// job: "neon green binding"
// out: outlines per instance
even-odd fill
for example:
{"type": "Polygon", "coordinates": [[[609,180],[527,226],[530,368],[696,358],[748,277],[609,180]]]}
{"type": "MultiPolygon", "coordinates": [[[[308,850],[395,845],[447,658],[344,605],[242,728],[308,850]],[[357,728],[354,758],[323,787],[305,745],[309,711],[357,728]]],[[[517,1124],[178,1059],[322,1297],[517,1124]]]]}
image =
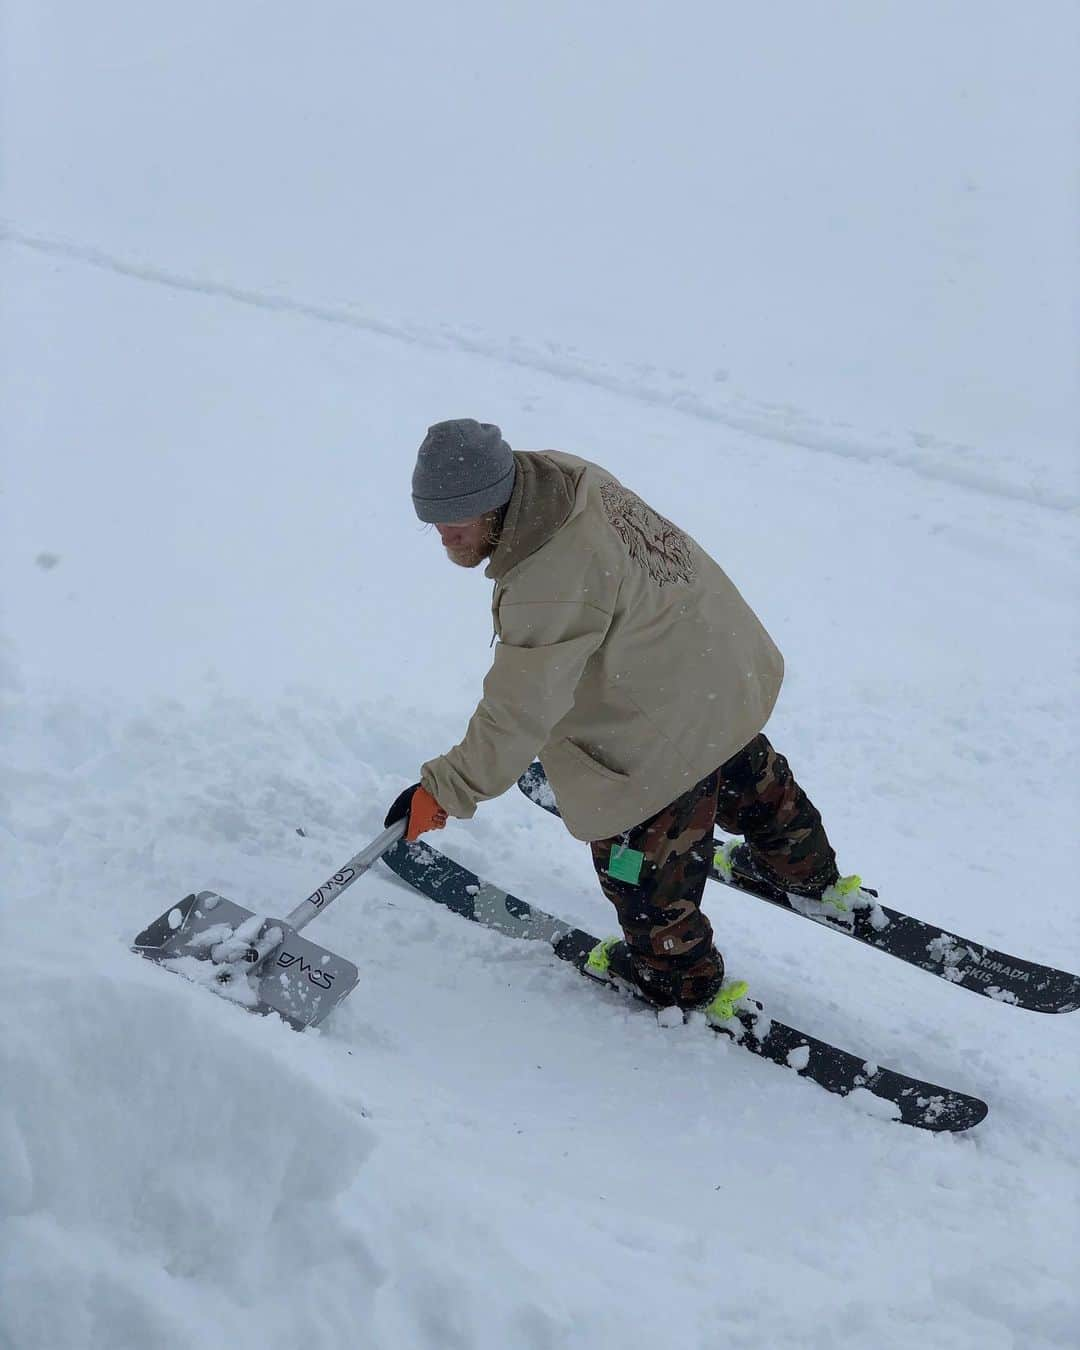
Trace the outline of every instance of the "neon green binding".
{"type": "Polygon", "coordinates": [[[585,962],[587,971],[601,978],[606,978],[610,967],[610,953],[613,948],[621,939],[617,937],[609,937],[598,943],[590,952],[585,962]]]}
{"type": "Polygon", "coordinates": [[[826,888],[820,899],[821,904],[845,915],[849,914],[852,907],[848,900],[861,889],[863,879],[858,875],[852,875],[840,878],[837,882],[826,888]]]}
{"type": "Polygon", "coordinates": [[[732,855],[736,849],[745,842],[737,836],[724,841],[714,854],[714,864],[721,877],[726,881],[730,882],[733,876],[732,855]]]}
{"type": "Polygon", "coordinates": [[[749,987],[746,981],[726,979],[713,999],[703,1010],[710,1021],[722,1023],[733,1020],[736,1016],[738,1003],[748,994],[749,987]]]}

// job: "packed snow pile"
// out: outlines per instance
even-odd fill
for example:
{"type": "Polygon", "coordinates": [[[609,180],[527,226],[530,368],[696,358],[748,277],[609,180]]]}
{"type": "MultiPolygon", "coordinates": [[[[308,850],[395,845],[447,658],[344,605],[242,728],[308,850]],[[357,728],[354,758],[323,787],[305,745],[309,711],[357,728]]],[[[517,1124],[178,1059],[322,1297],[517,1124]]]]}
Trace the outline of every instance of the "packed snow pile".
{"type": "Polygon", "coordinates": [[[2,1047],[4,1081],[19,1088],[6,1114],[3,1170],[18,1237],[4,1263],[5,1296],[15,1345],[209,1345],[240,1313],[275,1331],[262,1343],[297,1344],[328,1300],[364,1316],[379,1282],[379,1266],[364,1234],[341,1220],[341,1198],[362,1180],[374,1140],[358,1104],[332,1091],[331,1066],[317,1043],[299,1054],[274,1026],[235,1014],[146,967],[117,961],[109,943],[97,943],[75,952],[20,961],[6,994],[19,1014],[2,1047]]]}
{"type": "Polygon", "coordinates": [[[348,1338],[374,1345],[588,1344],[559,1312],[559,1292],[532,1270],[472,1199],[483,1179],[464,1180],[413,1145],[402,1158],[391,1141],[372,1152],[381,1133],[364,1119],[359,1068],[341,1043],[308,1034],[302,1039],[278,1023],[252,1018],[137,961],[119,962],[109,943],[82,948],[88,967],[74,980],[75,959],[22,959],[6,994],[20,1014],[0,1053],[5,1083],[19,1085],[1,1120],[7,1239],[2,1283],[6,1343],[19,1347],[220,1345],[290,1347],[348,1338]]]}

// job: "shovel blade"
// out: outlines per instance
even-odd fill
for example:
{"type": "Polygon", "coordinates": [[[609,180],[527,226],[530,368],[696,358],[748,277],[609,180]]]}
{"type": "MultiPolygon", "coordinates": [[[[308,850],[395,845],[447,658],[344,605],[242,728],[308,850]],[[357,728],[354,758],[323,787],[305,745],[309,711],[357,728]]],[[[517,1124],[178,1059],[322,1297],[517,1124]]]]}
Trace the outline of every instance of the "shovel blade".
{"type": "Polygon", "coordinates": [[[276,1013],[297,1030],[320,1023],[357,983],[358,969],[350,962],[310,941],[279,919],[266,922],[281,931],[283,940],[252,974],[245,971],[241,962],[223,966],[212,961],[211,951],[227,934],[255,916],[253,912],[210,891],[189,895],[158,918],[136,937],[132,950],[254,1012],[264,1015],[276,1013]]]}

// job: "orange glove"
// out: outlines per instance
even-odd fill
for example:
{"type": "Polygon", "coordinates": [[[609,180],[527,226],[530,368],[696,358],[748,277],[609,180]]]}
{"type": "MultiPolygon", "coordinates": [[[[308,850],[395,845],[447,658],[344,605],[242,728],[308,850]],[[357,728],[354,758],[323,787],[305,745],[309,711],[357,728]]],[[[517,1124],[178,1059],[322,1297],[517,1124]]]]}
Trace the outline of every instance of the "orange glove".
{"type": "Polygon", "coordinates": [[[431,830],[444,828],[447,820],[447,813],[432,796],[418,782],[402,792],[392,805],[384,821],[386,827],[407,818],[407,825],[404,837],[406,841],[415,841],[421,834],[431,830]]]}

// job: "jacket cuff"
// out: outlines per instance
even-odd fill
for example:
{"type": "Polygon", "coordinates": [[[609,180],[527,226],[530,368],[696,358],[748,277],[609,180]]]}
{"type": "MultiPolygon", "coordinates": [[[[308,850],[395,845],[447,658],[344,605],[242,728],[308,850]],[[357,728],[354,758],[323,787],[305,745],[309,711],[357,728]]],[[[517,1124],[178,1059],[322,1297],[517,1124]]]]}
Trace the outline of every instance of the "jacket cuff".
{"type": "Polygon", "coordinates": [[[475,813],[479,798],[469,791],[467,783],[451,765],[444,755],[425,763],[422,767],[420,779],[421,784],[452,817],[469,820],[475,813]]]}

